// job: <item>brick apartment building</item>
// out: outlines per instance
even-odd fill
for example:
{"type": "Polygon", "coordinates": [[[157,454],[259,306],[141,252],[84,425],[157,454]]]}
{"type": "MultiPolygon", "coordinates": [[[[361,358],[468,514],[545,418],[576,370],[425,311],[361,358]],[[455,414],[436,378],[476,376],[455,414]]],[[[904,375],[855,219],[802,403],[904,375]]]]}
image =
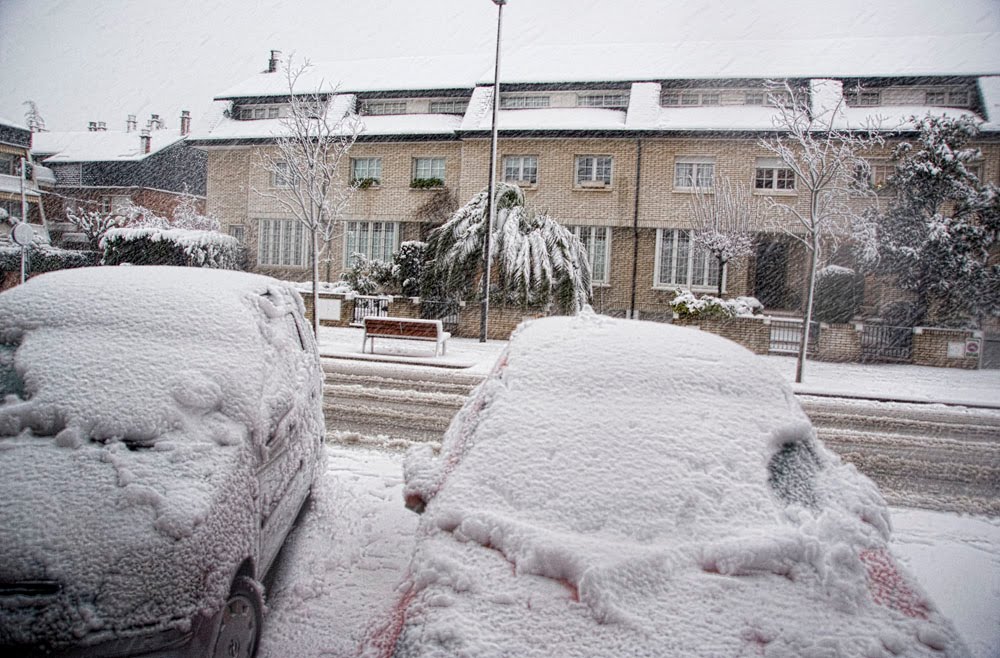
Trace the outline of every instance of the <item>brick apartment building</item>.
{"type": "Polygon", "coordinates": [[[66,221],[66,209],[98,210],[112,212],[122,208],[130,201],[169,219],[182,194],[186,192],[200,198],[201,205],[205,194],[206,158],[204,152],[186,147],[185,142],[190,131],[191,118],[186,110],[179,119],[177,128],[168,129],[159,115],[152,115],[140,130],[135,115],[128,116],[124,131],[108,130],[104,122],[90,122],[87,131],[37,132],[32,135],[32,153],[36,161],[44,163],[54,174],[53,184],[44,186],[44,205],[54,241],[69,245],[83,238],[73,233],[73,226],[66,221]]]}
{"type": "MultiPolygon", "coordinates": [[[[756,295],[770,311],[796,311],[801,303],[804,250],[782,233],[760,234],[756,254],[717,272],[712,260],[690,246],[690,204],[695,188],[709,189],[724,177],[783,203],[806,205],[794,176],[757,143],[774,131],[774,98],[767,93],[772,80],[783,80],[815,102],[843,98],[855,126],[869,113],[891,127],[928,112],[975,116],[982,123],[980,177],[1000,181],[1000,78],[959,66],[941,70],[931,57],[896,62],[834,56],[791,59],[778,57],[720,65],[718,56],[699,64],[697,54],[674,61],[642,50],[653,46],[634,44],[602,49],[603,57],[581,65],[577,48],[545,48],[515,53],[503,68],[499,118],[499,178],[523,186],[529,205],[549,213],[580,236],[588,248],[594,272],[594,307],[605,313],[653,318],[668,316],[669,302],[678,288],[713,293],[721,276],[726,296],[756,295]],[[887,76],[897,67],[907,75],[887,76]]],[[[490,61],[479,58],[414,57],[405,59],[359,60],[318,66],[300,81],[302,92],[322,91],[320,81],[339,81],[336,106],[358,111],[365,127],[342,171],[343,182],[371,178],[353,197],[343,235],[332,245],[337,261],[331,276],[336,279],[354,251],[385,261],[401,241],[423,239],[430,228],[421,211],[435,195],[447,190],[461,204],[487,186],[492,92],[490,61]],[[442,185],[425,189],[426,179],[439,179],[442,185]]],[[[208,153],[207,209],[246,244],[256,270],[283,278],[309,278],[307,235],[278,205],[255,191],[282,185],[262,170],[260,156],[280,130],[287,111],[288,83],[273,57],[268,69],[216,98],[226,104],[226,117],[209,132],[192,136],[191,143],[208,153]]],[[[875,179],[887,174],[888,147],[872,161],[875,179]]]]}

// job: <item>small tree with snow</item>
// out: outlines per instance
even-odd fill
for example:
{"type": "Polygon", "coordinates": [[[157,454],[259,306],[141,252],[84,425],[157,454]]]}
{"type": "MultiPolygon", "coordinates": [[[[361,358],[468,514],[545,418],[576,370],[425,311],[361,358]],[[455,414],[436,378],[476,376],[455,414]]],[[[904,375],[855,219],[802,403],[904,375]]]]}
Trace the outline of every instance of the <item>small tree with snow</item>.
{"type": "Polygon", "coordinates": [[[698,187],[688,207],[689,214],[693,228],[692,235],[693,244],[704,249],[716,259],[719,265],[718,296],[722,296],[723,279],[721,273],[727,263],[753,254],[755,242],[753,231],[764,223],[764,207],[760,200],[754,197],[748,187],[734,185],[730,179],[724,177],[711,193],[698,187]]]}
{"type": "MultiPolygon", "coordinates": [[[[254,191],[259,195],[271,199],[303,225],[310,235],[312,266],[313,309],[318,307],[319,272],[320,254],[327,249],[338,228],[354,188],[341,173],[341,163],[346,158],[362,127],[357,117],[346,104],[346,97],[338,97],[334,89],[303,93],[296,90],[299,81],[310,68],[308,60],[296,68],[291,61],[284,67],[289,97],[288,113],[281,121],[281,132],[276,134],[273,148],[261,152],[261,165],[276,185],[272,188],[254,191]],[[337,98],[345,101],[344,107],[333,105],[337,98]]],[[[318,314],[313,313],[313,330],[318,333],[318,314]]]]}
{"type": "Polygon", "coordinates": [[[121,227],[127,225],[127,218],[114,213],[97,210],[87,210],[78,207],[66,209],[66,218],[77,230],[85,236],[91,250],[97,250],[102,237],[109,229],[121,227]]]}
{"type": "Polygon", "coordinates": [[[211,215],[200,212],[197,198],[189,192],[186,187],[173,211],[171,226],[175,228],[210,231],[219,231],[221,225],[217,218],[211,215]]]}
{"type": "MultiPolygon", "coordinates": [[[[496,188],[496,217],[491,238],[491,253],[498,282],[496,289],[510,300],[524,304],[555,304],[564,312],[576,312],[591,299],[590,266],[585,249],[578,238],[548,215],[535,213],[525,206],[523,191],[517,186],[501,183],[496,188]]],[[[428,240],[425,288],[443,290],[453,296],[466,296],[481,288],[483,253],[488,215],[488,190],[483,190],[455,212],[446,223],[432,231],[428,240]]]]}
{"type": "Polygon", "coordinates": [[[858,172],[869,168],[862,154],[885,142],[877,126],[869,124],[849,130],[844,128],[844,97],[841,83],[830,80],[814,80],[807,95],[786,82],[775,86],[770,95],[772,103],[776,108],[775,135],[760,139],[758,145],[773,155],[794,174],[799,200],[804,199],[804,208],[799,208],[796,202],[784,203],[768,197],[771,214],[770,227],[795,239],[805,247],[809,256],[806,266],[804,324],[797,356],[796,382],[801,382],[813,312],[816,273],[821,261],[821,250],[838,245],[843,240],[861,235],[866,224],[864,195],[875,201],[874,193],[858,185],[858,172]]]}
{"type": "Polygon", "coordinates": [[[29,129],[32,133],[45,131],[45,122],[40,112],[36,103],[32,100],[28,100],[23,103],[29,108],[25,111],[25,121],[29,129]]]}
{"type": "Polygon", "coordinates": [[[914,121],[919,136],[896,146],[893,153],[894,172],[887,181],[892,195],[885,212],[878,214],[880,270],[897,275],[898,286],[917,294],[919,312],[932,312],[934,321],[945,324],[958,324],[1000,313],[1000,265],[991,262],[991,251],[997,247],[1000,230],[1000,195],[995,184],[984,185],[969,167],[982,158],[980,151],[967,145],[980,133],[977,124],[971,117],[952,118],[928,116],[914,121]]]}

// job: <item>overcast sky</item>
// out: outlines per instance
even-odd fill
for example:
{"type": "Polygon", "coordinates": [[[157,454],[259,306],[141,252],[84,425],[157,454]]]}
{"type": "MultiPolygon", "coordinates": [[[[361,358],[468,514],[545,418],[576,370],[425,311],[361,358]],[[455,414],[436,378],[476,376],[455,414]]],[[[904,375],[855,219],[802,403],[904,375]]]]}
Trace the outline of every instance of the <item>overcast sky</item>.
{"type": "MultiPolygon", "coordinates": [[[[174,129],[181,109],[191,109],[196,124],[208,114],[212,97],[264,68],[271,47],[317,61],[420,54],[492,51],[496,26],[496,6],[489,0],[173,0],[0,0],[0,118],[24,124],[24,100],[35,100],[50,130],[85,130],[88,121],[106,121],[110,129],[123,129],[126,115],[160,113],[174,129]]],[[[1000,33],[1000,0],[715,0],[510,0],[504,10],[504,49],[527,43],[594,43],[801,38],[840,36],[968,35],[979,40],[985,32],[1000,33]]],[[[993,72],[1000,73],[1000,52],[993,72]]]]}

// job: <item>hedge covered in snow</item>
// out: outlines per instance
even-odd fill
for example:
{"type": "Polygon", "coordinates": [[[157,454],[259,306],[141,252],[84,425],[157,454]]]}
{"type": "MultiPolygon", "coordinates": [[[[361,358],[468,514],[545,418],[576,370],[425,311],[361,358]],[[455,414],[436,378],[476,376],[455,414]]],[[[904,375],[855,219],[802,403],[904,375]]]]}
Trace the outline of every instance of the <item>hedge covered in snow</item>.
{"type": "MultiPolygon", "coordinates": [[[[98,264],[100,257],[100,252],[61,249],[48,245],[41,245],[35,244],[28,250],[28,275],[59,270],[92,266],[98,264]]],[[[14,245],[2,245],[0,249],[0,271],[7,272],[20,271],[21,263],[21,247],[14,245]]]]}
{"type": "Polygon", "coordinates": [[[738,297],[728,300],[709,295],[705,295],[699,298],[689,291],[679,291],[671,303],[672,310],[680,318],[728,318],[758,314],[763,310],[763,306],[755,297],[738,297]]]}
{"type": "Polygon", "coordinates": [[[236,270],[245,269],[245,251],[237,239],[214,231],[178,229],[140,228],[114,228],[105,232],[100,242],[104,255],[102,264],[115,265],[126,263],[149,265],[174,265],[236,270]]]}

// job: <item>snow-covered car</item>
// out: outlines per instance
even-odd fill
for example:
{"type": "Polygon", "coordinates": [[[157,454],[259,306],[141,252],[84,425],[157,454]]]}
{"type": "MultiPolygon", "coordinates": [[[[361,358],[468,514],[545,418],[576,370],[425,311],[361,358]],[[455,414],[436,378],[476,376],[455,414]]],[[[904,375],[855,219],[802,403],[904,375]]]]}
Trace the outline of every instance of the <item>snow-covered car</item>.
{"type": "Polygon", "coordinates": [[[253,656],[263,620],[262,581],[309,494],[323,449],[322,378],[316,342],[304,321],[303,302],[293,287],[266,277],[237,272],[189,268],[120,266],[69,270],[45,274],[0,295],[0,569],[0,655],[109,656],[253,656]]]}
{"type": "Polygon", "coordinates": [[[367,656],[685,656],[964,656],[968,651],[954,629],[889,552],[890,515],[874,484],[823,446],[788,385],[760,359],[732,342],[693,329],[585,315],[537,320],[520,327],[492,373],[453,420],[437,456],[427,448],[410,451],[404,465],[406,506],[422,512],[414,553],[397,602],[385,619],[377,621],[364,649],[367,656]]]}

